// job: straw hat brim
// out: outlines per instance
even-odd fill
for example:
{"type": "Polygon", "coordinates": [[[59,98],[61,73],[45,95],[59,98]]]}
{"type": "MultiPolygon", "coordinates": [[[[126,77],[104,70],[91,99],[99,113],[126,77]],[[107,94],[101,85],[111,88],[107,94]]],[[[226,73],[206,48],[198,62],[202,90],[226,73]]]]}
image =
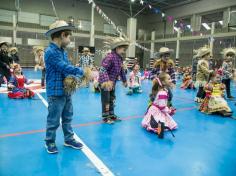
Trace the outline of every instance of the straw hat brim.
{"type": "Polygon", "coordinates": [[[210,55],[211,52],[209,48],[208,50],[202,51],[200,51],[197,55],[198,57],[202,57],[207,54],[209,53],[210,55]]]}
{"type": "Polygon", "coordinates": [[[159,52],[157,52],[158,57],[159,56],[163,54],[168,54],[169,53],[170,54],[174,52],[174,50],[172,49],[168,49],[170,50],[159,52]]]}
{"type": "Polygon", "coordinates": [[[199,58],[199,56],[198,55],[194,55],[193,58],[194,59],[199,58]]]}
{"type": "Polygon", "coordinates": [[[224,52],[223,53],[223,54],[225,58],[227,54],[232,53],[234,55],[236,55],[236,51],[233,49],[229,49],[224,52]]]}
{"type": "Polygon", "coordinates": [[[88,48],[84,49],[83,48],[82,52],[86,51],[90,52],[90,49],[88,48]]]}
{"type": "Polygon", "coordinates": [[[45,36],[50,37],[53,33],[64,30],[71,30],[71,31],[76,29],[75,26],[68,25],[70,26],[63,26],[48,30],[45,34],[45,36]]]}
{"type": "Polygon", "coordinates": [[[127,46],[128,47],[130,43],[127,41],[122,41],[118,42],[111,44],[111,49],[114,49],[120,46],[127,46]]]}
{"type": "Polygon", "coordinates": [[[34,46],[33,49],[34,52],[43,51],[44,51],[45,48],[42,46],[34,46]]]}
{"type": "Polygon", "coordinates": [[[3,44],[6,44],[8,47],[9,43],[5,41],[1,41],[0,44],[1,47],[3,44]]]}

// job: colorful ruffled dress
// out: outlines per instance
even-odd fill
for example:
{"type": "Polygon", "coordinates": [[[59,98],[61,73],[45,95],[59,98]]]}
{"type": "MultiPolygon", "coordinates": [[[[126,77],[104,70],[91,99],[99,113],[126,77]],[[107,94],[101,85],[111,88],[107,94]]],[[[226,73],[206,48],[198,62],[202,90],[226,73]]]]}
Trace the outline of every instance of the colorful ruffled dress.
{"type": "Polygon", "coordinates": [[[209,114],[216,112],[220,112],[223,111],[228,112],[232,112],[223,96],[224,91],[225,87],[224,84],[220,83],[210,83],[205,86],[206,98],[205,96],[204,100],[200,106],[199,110],[202,112],[209,114]]]}
{"type": "Polygon", "coordinates": [[[150,106],[147,111],[142,121],[142,127],[146,129],[155,133],[157,133],[157,124],[159,121],[164,123],[167,128],[171,130],[173,130],[177,128],[177,124],[174,120],[171,115],[173,115],[174,112],[173,109],[172,109],[167,106],[168,100],[168,92],[167,90],[163,90],[158,92],[154,101],[150,106]]]}
{"type": "Polygon", "coordinates": [[[13,84],[15,87],[9,92],[8,93],[8,97],[11,98],[15,99],[22,98],[32,98],[34,96],[34,92],[29,89],[25,88],[24,84],[26,83],[27,84],[29,83],[27,79],[24,76],[20,77],[14,76],[10,79],[9,83],[13,84]]]}

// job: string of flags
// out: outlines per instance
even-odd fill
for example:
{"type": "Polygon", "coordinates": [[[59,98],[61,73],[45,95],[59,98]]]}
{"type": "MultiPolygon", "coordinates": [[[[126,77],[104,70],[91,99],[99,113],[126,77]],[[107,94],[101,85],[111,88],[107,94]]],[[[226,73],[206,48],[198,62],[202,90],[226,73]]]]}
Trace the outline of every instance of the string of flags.
{"type": "Polygon", "coordinates": [[[92,4],[92,7],[96,9],[96,10],[101,16],[108,24],[112,25],[112,26],[116,31],[116,32],[122,36],[122,37],[127,38],[127,36],[123,33],[121,28],[120,28],[108,17],[98,5],[97,6],[93,0],[88,0],[89,4],[92,4]]]}
{"type": "Polygon", "coordinates": [[[184,20],[177,20],[172,16],[168,15],[163,11],[159,8],[153,7],[148,1],[140,0],[139,0],[140,4],[144,6],[146,6],[153,12],[157,14],[160,14],[163,19],[166,19],[166,21],[172,24],[174,23],[175,27],[180,28],[182,30],[191,30],[191,29],[190,25],[185,24],[183,21],[184,20]]]}
{"type": "MultiPolygon", "coordinates": [[[[127,39],[129,38],[122,32],[122,29],[121,29],[108,17],[98,5],[97,6],[93,0],[88,0],[88,3],[93,5],[91,6],[96,9],[96,10],[101,16],[108,24],[112,25],[112,26],[116,31],[119,35],[127,39]]],[[[133,45],[134,45],[145,51],[150,52],[151,52],[151,50],[135,42],[130,44],[133,45]]],[[[97,50],[98,55],[99,54],[107,52],[108,51],[101,50],[97,50]]]]}

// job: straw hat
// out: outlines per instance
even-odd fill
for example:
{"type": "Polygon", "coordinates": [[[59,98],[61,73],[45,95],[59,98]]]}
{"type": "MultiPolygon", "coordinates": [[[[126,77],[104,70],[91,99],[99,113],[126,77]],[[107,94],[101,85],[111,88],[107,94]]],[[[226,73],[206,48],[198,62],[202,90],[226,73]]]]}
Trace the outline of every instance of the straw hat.
{"type": "Polygon", "coordinates": [[[9,49],[9,53],[10,52],[14,50],[17,52],[18,52],[18,49],[16,47],[12,47],[9,49]]]}
{"type": "Polygon", "coordinates": [[[224,58],[225,58],[227,54],[232,53],[230,54],[236,55],[236,49],[234,48],[226,48],[220,53],[222,53],[224,58]]]}
{"type": "Polygon", "coordinates": [[[0,43],[0,47],[4,44],[6,44],[8,47],[9,43],[5,41],[1,41],[0,43]]]}
{"type": "Polygon", "coordinates": [[[169,53],[169,54],[174,52],[174,50],[172,49],[170,49],[166,47],[161,47],[159,50],[158,55],[160,55],[164,54],[169,53]]]}
{"type": "Polygon", "coordinates": [[[73,26],[67,23],[66,21],[62,20],[58,20],[56,21],[49,26],[49,30],[44,34],[48,37],[51,36],[53,33],[64,30],[74,30],[75,28],[75,26],[73,26]]]}
{"type": "Polygon", "coordinates": [[[104,44],[106,48],[114,49],[120,46],[126,46],[128,47],[130,43],[129,41],[121,37],[116,37],[118,38],[110,38],[106,39],[106,42],[105,40],[104,44]]]}
{"type": "Polygon", "coordinates": [[[90,49],[88,47],[84,47],[82,51],[85,52],[86,51],[90,52],[90,49]]]}
{"type": "Polygon", "coordinates": [[[35,52],[35,53],[40,51],[44,51],[44,47],[42,46],[34,46],[33,48],[33,52],[35,52]]]}
{"type": "Polygon", "coordinates": [[[194,56],[193,54],[193,59],[198,59],[199,57],[196,53],[194,56]]]}
{"type": "Polygon", "coordinates": [[[203,47],[202,47],[198,49],[198,53],[197,56],[201,58],[205,55],[208,54],[212,53],[211,52],[210,48],[205,46],[203,47]]]}

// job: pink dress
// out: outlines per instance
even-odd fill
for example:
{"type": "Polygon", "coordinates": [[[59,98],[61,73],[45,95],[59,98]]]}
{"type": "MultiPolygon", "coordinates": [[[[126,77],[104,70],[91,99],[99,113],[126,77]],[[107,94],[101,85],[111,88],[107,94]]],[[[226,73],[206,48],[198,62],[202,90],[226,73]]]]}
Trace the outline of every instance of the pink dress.
{"type": "Polygon", "coordinates": [[[144,71],[144,79],[148,79],[149,77],[149,71],[144,71]]]}
{"type": "Polygon", "coordinates": [[[129,82],[128,83],[130,88],[142,87],[141,86],[141,73],[140,72],[134,73],[133,71],[131,72],[130,73],[129,78],[129,82]]]}
{"type": "Polygon", "coordinates": [[[159,91],[153,103],[148,109],[142,121],[142,127],[147,129],[149,131],[157,132],[156,128],[158,127],[154,124],[157,124],[160,120],[160,122],[164,122],[165,126],[172,130],[177,128],[177,124],[171,116],[170,114],[173,114],[173,110],[167,107],[168,97],[168,92],[164,90],[163,91],[159,91]]]}

